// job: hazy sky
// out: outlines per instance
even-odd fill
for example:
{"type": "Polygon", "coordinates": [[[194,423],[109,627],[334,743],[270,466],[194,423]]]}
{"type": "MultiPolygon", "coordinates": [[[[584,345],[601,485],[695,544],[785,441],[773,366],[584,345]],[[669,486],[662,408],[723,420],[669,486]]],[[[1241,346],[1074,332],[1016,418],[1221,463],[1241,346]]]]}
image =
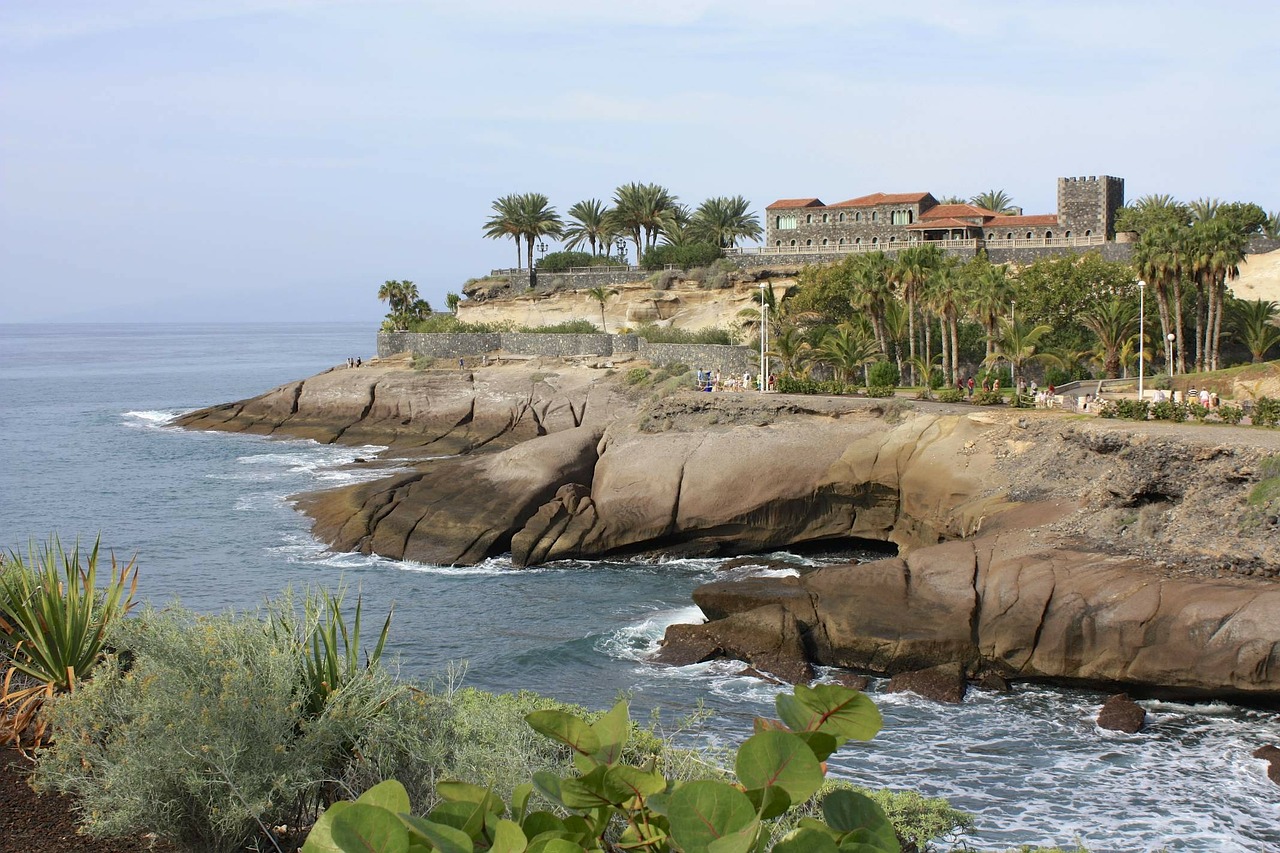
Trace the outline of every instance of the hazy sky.
{"type": "Polygon", "coordinates": [[[1280,211],[1280,2],[1252,2],[834,2],[730,0],[392,2],[388,0],[3,0],[0,4],[0,321],[377,320],[386,311],[373,294],[385,278],[411,278],[436,307],[466,279],[515,262],[512,242],[484,240],[481,227],[496,196],[542,191],[562,213],[578,199],[610,197],[615,186],[632,180],[661,182],[692,206],[711,195],[744,194],[759,212],[776,197],[818,196],[829,202],[877,191],[969,195],[1001,187],[1030,213],[1054,213],[1057,176],[1107,174],[1125,177],[1128,198],[1153,193],[1252,201],[1280,211]]]}

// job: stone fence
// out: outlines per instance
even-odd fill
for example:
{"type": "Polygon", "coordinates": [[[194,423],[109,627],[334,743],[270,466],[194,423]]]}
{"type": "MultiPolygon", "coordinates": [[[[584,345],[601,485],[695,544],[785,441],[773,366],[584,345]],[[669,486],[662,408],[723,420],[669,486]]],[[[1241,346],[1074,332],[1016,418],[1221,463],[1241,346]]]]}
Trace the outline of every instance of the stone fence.
{"type": "Polygon", "coordinates": [[[379,332],[378,337],[378,357],[387,357],[398,353],[409,352],[426,357],[452,359],[480,356],[500,351],[523,356],[622,358],[636,357],[660,365],[680,363],[696,369],[716,369],[726,374],[755,373],[758,354],[753,347],[719,345],[653,343],[634,335],[590,334],[478,333],[437,333],[379,332]]]}

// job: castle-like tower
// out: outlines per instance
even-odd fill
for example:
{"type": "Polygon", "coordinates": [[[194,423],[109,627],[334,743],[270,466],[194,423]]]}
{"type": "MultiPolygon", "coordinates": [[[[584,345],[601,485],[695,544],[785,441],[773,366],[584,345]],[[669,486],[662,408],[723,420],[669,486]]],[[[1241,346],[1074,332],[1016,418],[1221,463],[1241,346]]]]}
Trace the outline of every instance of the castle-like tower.
{"type": "Polygon", "coordinates": [[[1114,238],[1116,213],[1124,204],[1124,179],[1104,175],[1091,177],[1063,177],[1058,179],[1057,194],[1057,213],[1060,227],[1078,236],[1102,235],[1109,239],[1114,238]]]}

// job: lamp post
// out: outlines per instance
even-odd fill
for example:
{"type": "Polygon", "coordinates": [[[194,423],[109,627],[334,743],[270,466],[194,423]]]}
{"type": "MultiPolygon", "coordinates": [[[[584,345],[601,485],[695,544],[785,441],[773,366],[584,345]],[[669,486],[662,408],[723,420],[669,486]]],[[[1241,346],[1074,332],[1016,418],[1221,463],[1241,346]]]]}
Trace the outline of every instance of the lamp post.
{"type": "Polygon", "coordinates": [[[1139,343],[1140,347],[1139,358],[1138,401],[1144,400],[1144,337],[1144,297],[1146,282],[1140,279],[1137,283],[1139,289],[1140,301],[1140,307],[1139,318],[1140,324],[1139,343]]]}
{"type": "MultiPolygon", "coordinates": [[[[1012,342],[1015,335],[1014,327],[1016,323],[1016,300],[1011,299],[1010,306],[1010,330],[1009,335],[1012,342]]],[[[1010,362],[1011,368],[1011,385],[1016,401],[1018,392],[1016,369],[1016,363],[1011,358],[1010,362]]]]}
{"type": "Polygon", "coordinates": [[[624,239],[618,238],[615,244],[619,254],[619,257],[624,266],[626,265],[626,243],[624,239]]]}
{"type": "Polygon", "coordinates": [[[540,255],[540,260],[544,259],[548,248],[546,242],[540,242],[537,247],[539,251],[540,255]]]}
{"type": "Polygon", "coordinates": [[[768,374],[768,359],[766,354],[768,311],[768,305],[766,301],[766,295],[767,283],[760,283],[761,319],[760,370],[760,391],[764,392],[767,388],[768,374]]]}
{"type": "Polygon", "coordinates": [[[1168,333],[1166,340],[1166,367],[1171,378],[1174,374],[1173,355],[1173,344],[1175,337],[1175,333],[1168,333]]]}

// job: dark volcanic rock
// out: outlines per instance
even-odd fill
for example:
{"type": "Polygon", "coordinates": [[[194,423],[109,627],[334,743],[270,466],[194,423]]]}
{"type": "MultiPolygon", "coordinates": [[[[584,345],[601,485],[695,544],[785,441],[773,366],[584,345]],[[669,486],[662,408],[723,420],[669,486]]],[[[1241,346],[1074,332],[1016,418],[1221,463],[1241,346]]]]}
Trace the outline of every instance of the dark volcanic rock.
{"type": "Polygon", "coordinates": [[[793,615],[780,605],[772,604],[702,625],[673,625],[668,628],[662,648],[653,658],[658,662],[680,666],[721,657],[745,661],[755,668],[792,684],[805,683],[813,679],[813,669],[807,658],[800,626],[793,615]]]}
{"type": "Polygon", "coordinates": [[[1120,693],[1109,697],[1100,709],[1097,720],[1097,725],[1102,728],[1129,733],[1136,733],[1144,727],[1146,715],[1145,710],[1124,693],[1120,693]]]}
{"type": "Polygon", "coordinates": [[[652,659],[656,662],[676,666],[685,666],[725,657],[725,652],[710,625],[675,624],[667,627],[661,647],[652,659]]]}
{"type": "Polygon", "coordinates": [[[1273,783],[1280,784],[1280,749],[1273,745],[1268,745],[1259,748],[1252,753],[1253,757],[1262,759],[1268,761],[1268,766],[1267,773],[1268,777],[1273,783]]]}
{"type": "Polygon", "coordinates": [[[870,683],[870,678],[866,676],[843,671],[836,671],[829,674],[832,680],[841,685],[859,691],[866,691],[870,683]]]}
{"type": "Polygon", "coordinates": [[[1009,681],[1002,676],[994,672],[988,671],[982,674],[977,680],[977,684],[984,689],[999,693],[1008,693],[1011,689],[1009,681]]]}
{"type": "Polygon", "coordinates": [[[962,667],[958,664],[944,664],[930,669],[901,673],[892,677],[886,688],[888,693],[911,692],[930,700],[949,703],[958,703],[963,701],[966,691],[966,680],[962,667]]]}

